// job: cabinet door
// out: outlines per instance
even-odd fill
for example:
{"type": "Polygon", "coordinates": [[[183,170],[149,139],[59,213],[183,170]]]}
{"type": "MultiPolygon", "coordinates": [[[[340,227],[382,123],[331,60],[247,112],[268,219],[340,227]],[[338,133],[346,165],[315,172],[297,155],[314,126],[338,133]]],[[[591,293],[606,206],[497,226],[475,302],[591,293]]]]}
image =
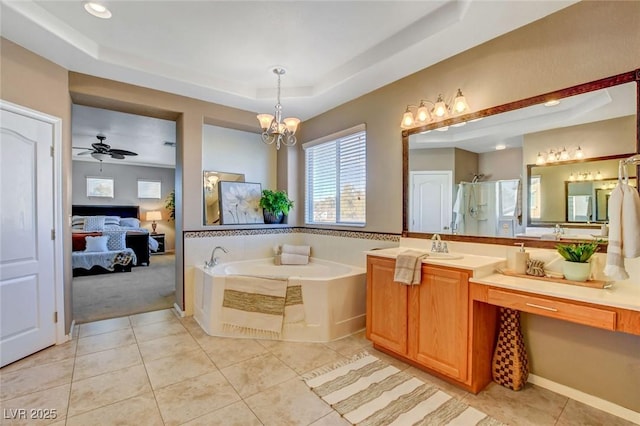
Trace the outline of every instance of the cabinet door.
{"type": "Polygon", "coordinates": [[[466,380],[467,375],[468,299],[468,274],[461,271],[428,266],[423,266],[421,285],[410,288],[409,329],[409,356],[413,359],[427,367],[459,380],[466,380]]]}
{"type": "Polygon", "coordinates": [[[375,257],[368,257],[367,264],[367,299],[366,336],[375,343],[399,354],[407,355],[407,319],[408,287],[394,281],[395,260],[375,257]]]}

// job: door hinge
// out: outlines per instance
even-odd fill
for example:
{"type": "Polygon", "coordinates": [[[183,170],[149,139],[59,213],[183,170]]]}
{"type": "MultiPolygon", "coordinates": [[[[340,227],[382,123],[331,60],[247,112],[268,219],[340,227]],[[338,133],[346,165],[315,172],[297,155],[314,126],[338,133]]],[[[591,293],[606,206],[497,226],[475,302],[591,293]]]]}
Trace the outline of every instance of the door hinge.
{"type": "Polygon", "coordinates": [[[54,323],[58,323],[58,313],[56,310],[54,313],[54,323]]]}
{"type": "Polygon", "coordinates": [[[54,157],[54,146],[52,146],[54,145],[50,146],[50,153],[51,157],[54,157]]]}
{"type": "Polygon", "coordinates": [[[55,240],[55,231],[53,228],[51,231],[51,239],[54,240],[55,240]]]}

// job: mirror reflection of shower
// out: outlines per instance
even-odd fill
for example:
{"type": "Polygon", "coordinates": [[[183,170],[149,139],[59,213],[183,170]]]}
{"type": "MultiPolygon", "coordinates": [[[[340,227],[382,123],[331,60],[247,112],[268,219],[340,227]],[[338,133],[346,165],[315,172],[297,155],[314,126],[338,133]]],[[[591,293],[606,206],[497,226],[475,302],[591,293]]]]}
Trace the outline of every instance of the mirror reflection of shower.
{"type": "Polygon", "coordinates": [[[453,219],[451,228],[454,233],[488,236],[515,236],[522,228],[522,207],[521,184],[520,179],[489,181],[481,181],[485,176],[481,174],[473,174],[470,182],[461,181],[457,186],[453,208],[453,219]]]}

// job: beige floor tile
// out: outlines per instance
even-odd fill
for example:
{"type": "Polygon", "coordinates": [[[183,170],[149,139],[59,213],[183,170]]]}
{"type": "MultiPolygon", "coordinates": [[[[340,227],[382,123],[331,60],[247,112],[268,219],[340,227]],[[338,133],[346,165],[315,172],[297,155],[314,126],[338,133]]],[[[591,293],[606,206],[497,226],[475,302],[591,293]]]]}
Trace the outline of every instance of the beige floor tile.
{"type": "Polygon", "coordinates": [[[133,315],[129,317],[130,321],[133,326],[139,326],[159,322],[168,321],[172,321],[178,319],[177,315],[174,313],[173,309],[164,309],[166,310],[155,311],[133,315]]]}
{"type": "Polygon", "coordinates": [[[55,345],[35,353],[27,357],[6,366],[1,369],[0,372],[5,373],[31,367],[57,362],[75,357],[77,346],[77,340],[72,340],[60,345],[55,345]]]}
{"type": "Polygon", "coordinates": [[[299,374],[311,371],[325,365],[345,360],[346,358],[322,344],[316,343],[279,342],[268,350],[299,374]]]}
{"type": "Polygon", "coordinates": [[[240,400],[238,395],[220,372],[214,372],[168,386],[155,392],[157,402],[166,425],[177,425],[189,421],[240,400]]]}
{"type": "Polygon", "coordinates": [[[93,353],[77,357],[74,371],[73,380],[76,381],[137,365],[142,363],[142,359],[137,345],[131,345],[93,353]]]}
{"type": "Polygon", "coordinates": [[[68,415],[70,417],[89,411],[151,391],[151,388],[143,365],[139,365],[78,381],[72,383],[70,401],[68,415]]]}
{"type": "Polygon", "coordinates": [[[209,336],[205,339],[203,339],[198,342],[207,353],[215,364],[220,369],[239,362],[249,359],[267,352],[265,348],[252,339],[239,339],[216,337],[209,336]]]}
{"type": "Polygon", "coordinates": [[[542,388],[529,384],[523,389],[516,392],[492,382],[487,388],[476,395],[469,393],[463,401],[473,407],[504,423],[511,425],[533,425],[537,426],[554,425],[563,410],[568,398],[542,388]]]}
{"type": "Polygon", "coordinates": [[[130,328],[131,325],[128,317],[120,317],[118,318],[108,319],[79,325],[79,332],[78,337],[81,338],[110,332],[130,328]]]}
{"type": "Polygon", "coordinates": [[[229,366],[221,370],[222,373],[237,391],[243,399],[252,395],[297,376],[296,372],[287,366],[272,354],[263,354],[245,361],[229,366]]]}
{"type": "Polygon", "coordinates": [[[42,425],[48,425],[62,420],[64,425],[64,420],[66,416],[70,389],[70,383],[60,386],[32,393],[24,396],[1,402],[2,419],[0,419],[0,424],[5,425],[31,425],[35,424],[42,425]]]}
{"type": "Polygon", "coordinates": [[[218,371],[213,363],[202,349],[199,348],[192,351],[147,362],[145,364],[146,369],[153,389],[157,389],[195,377],[218,371]]]}
{"type": "Polygon", "coordinates": [[[371,347],[366,349],[368,353],[389,364],[401,370],[401,371],[411,367],[412,366],[400,360],[385,353],[371,347]]]}
{"type": "Polygon", "coordinates": [[[36,366],[6,373],[0,370],[0,400],[4,401],[32,393],[60,386],[71,382],[74,359],[68,359],[62,361],[36,366]]]}
{"type": "MultiPolygon", "coordinates": [[[[631,426],[636,424],[608,413],[602,411],[574,400],[569,399],[556,424],[558,426],[571,426],[575,425],[588,426],[631,426]]],[[[638,424],[640,424],[640,416],[637,417],[638,424]]]]}
{"type": "Polygon", "coordinates": [[[195,320],[193,317],[188,317],[181,319],[182,324],[193,337],[198,341],[207,337],[210,337],[206,333],[195,320]]]}
{"type": "Polygon", "coordinates": [[[82,338],[78,339],[78,347],[77,356],[79,356],[123,346],[127,346],[136,343],[132,329],[124,329],[82,338]]]}
{"type": "Polygon", "coordinates": [[[245,401],[261,422],[267,425],[287,426],[292,425],[307,425],[322,418],[332,411],[331,407],[314,394],[300,378],[294,378],[245,399],[245,401]]]}
{"type": "Polygon", "coordinates": [[[134,333],[138,342],[142,342],[151,340],[172,335],[187,334],[187,330],[185,328],[177,319],[173,321],[166,321],[142,325],[133,327],[134,333]]]}
{"type": "Polygon", "coordinates": [[[333,409],[331,413],[312,423],[310,426],[349,426],[352,424],[343,418],[335,411],[333,409]]]}
{"type": "Polygon", "coordinates": [[[362,351],[370,347],[371,343],[365,336],[365,331],[362,331],[346,337],[341,339],[326,343],[326,346],[335,351],[345,356],[349,356],[362,351]]]}
{"type": "Polygon", "coordinates": [[[197,418],[184,424],[184,426],[261,426],[262,424],[246,405],[244,402],[240,401],[205,415],[197,418]]]}
{"type": "Polygon", "coordinates": [[[97,426],[125,425],[148,426],[162,425],[162,420],[153,394],[150,392],[105,406],[76,416],[70,417],[67,421],[67,426],[84,426],[88,425],[97,426]]]}
{"type": "Polygon", "coordinates": [[[183,334],[175,335],[160,338],[145,342],[138,343],[139,348],[145,363],[158,358],[177,355],[192,351],[200,348],[196,341],[187,333],[183,334]]]}

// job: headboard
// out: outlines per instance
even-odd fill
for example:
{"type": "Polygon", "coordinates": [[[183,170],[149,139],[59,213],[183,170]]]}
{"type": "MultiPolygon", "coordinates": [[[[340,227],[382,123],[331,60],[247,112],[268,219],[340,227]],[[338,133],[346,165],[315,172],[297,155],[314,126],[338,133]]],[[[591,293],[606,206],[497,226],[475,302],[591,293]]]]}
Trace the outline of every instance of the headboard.
{"type": "Polygon", "coordinates": [[[128,206],[106,205],[72,205],[72,215],[85,216],[118,216],[124,218],[132,217],[139,219],[139,206],[128,206]]]}

